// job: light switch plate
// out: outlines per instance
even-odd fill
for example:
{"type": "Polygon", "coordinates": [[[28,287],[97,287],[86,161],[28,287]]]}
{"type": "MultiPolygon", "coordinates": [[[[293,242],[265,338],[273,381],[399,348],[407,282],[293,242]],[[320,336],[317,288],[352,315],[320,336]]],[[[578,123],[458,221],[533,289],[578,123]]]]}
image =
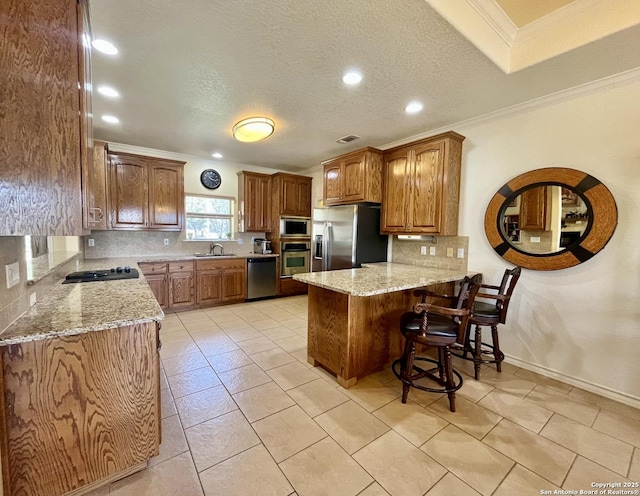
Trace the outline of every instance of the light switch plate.
{"type": "Polygon", "coordinates": [[[95,240],[93,238],[89,238],[88,241],[88,246],[90,247],[94,247],[95,245],[95,240]]]}
{"type": "Polygon", "coordinates": [[[163,243],[166,246],[170,245],[169,244],[169,240],[168,238],[164,238],[163,243]]]}
{"type": "Polygon", "coordinates": [[[14,286],[20,282],[20,277],[19,262],[15,262],[13,263],[5,265],[6,275],[6,287],[10,288],[14,286]]]}
{"type": "Polygon", "coordinates": [[[436,248],[435,246],[431,246],[429,249],[429,255],[431,256],[435,256],[436,254],[436,248]]]}
{"type": "Polygon", "coordinates": [[[453,247],[448,247],[447,250],[447,257],[453,257],[453,247]]]}
{"type": "Polygon", "coordinates": [[[425,246],[421,246],[421,250],[420,251],[421,255],[426,255],[427,253],[427,247],[425,246]]]}
{"type": "Polygon", "coordinates": [[[461,258],[460,259],[464,258],[464,248],[458,248],[457,251],[457,258],[461,258]]]}

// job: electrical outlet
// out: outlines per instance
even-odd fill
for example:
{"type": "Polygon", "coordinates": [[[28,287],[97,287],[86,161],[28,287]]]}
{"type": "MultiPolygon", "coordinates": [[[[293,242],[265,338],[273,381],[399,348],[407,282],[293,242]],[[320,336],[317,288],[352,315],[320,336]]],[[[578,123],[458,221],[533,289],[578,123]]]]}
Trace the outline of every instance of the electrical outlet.
{"type": "Polygon", "coordinates": [[[164,238],[163,243],[166,246],[170,245],[169,244],[169,240],[168,238],[164,238]]]}
{"type": "Polygon", "coordinates": [[[447,250],[446,255],[447,253],[447,257],[453,257],[453,247],[448,247],[447,250]]]}
{"type": "Polygon", "coordinates": [[[34,292],[29,295],[29,302],[30,306],[33,306],[35,303],[36,305],[37,297],[36,292],[34,292]]]}
{"type": "Polygon", "coordinates": [[[91,238],[89,239],[88,240],[88,246],[90,247],[94,247],[95,245],[95,240],[91,238]]]}
{"type": "Polygon", "coordinates": [[[530,237],[530,242],[533,243],[539,243],[541,242],[541,238],[539,237],[530,237]]]}
{"type": "Polygon", "coordinates": [[[460,259],[464,258],[464,248],[458,248],[457,251],[457,258],[461,258],[460,259]]]}
{"type": "Polygon", "coordinates": [[[15,262],[13,263],[5,265],[6,275],[6,287],[10,288],[14,286],[20,282],[20,277],[19,262],[15,262]]]}
{"type": "Polygon", "coordinates": [[[420,251],[421,255],[426,255],[427,253],[427,247],[425,246],[421,246],[421,250],[420,251]]]}
{"type": "Polygon", "coordinates": [[[237,240],[237,244],[239,245],[243,245],[244,243],[244,239],[242,238],[238,238],[237,240]]]}
{"type": "Polygon", "coordinates": [[[429,255],[431,256],[435,256],[436,254],[436,248],[435,246],[431,246],[429,249],[429,255]]]}

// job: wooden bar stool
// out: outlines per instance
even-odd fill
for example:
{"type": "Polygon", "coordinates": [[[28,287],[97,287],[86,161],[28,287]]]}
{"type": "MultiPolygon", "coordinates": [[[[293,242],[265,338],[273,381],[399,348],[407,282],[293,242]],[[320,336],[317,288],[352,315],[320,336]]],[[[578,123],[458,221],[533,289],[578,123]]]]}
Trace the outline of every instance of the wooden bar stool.
{"type": "Polygon", "coordinates": [[[403,383],[402,403],[406,403],[410,387],[414,387],[428,392],[447,393],[451,411],[455,413],[455,391],[461,387],[463,382],[462,376],[451,366],[451,346],[456,343],[463,344],[468,323],[475,297],[480,287],[482,277],[480,273],[472,278],[466,277],[461,283],[458,295],[450,308],[423,302],[415,305],[413,311],[401,315],[400,330],[405,339],[404,355],[393,362],[392,369],[394,373],[403,383]],[[438,359],[434,360],[430,358],[414,356],[417,343],[438,349],[438,359]],[[415,382],[426,377],[441,386],[438,388],[432,388],[415,382]],[[416,361],[425,361],[436,365],[436,367],[426,370],[416,365],[416,361]],[[457,382],[453,379],[457,376],[457,382]]]}
{"type": "Polygon", "coordinates": [[[474,362],[474,371],[475,379],[479,380],[481,364],[496,363],[497,372],[501,372],[501,363],[504,359],[504,354],[500,349],[497,325],[505,323],[510,300],[521,273],[521,267],[516,267],[510,270],[506,270],[499,286],[482,284],[476,298],[496,300],[495,302],[475,301],[466,331],[463,350],[462,354],[454,353],[458,357],[474,362]],[[482,342],[482,326],[490,326],[492,335],[492,344],[482,342]],[[471,327],[475,325],[475,336],[471,339],[471,327]],[[486,292],[491,291],[495,293],[486,292]]]}

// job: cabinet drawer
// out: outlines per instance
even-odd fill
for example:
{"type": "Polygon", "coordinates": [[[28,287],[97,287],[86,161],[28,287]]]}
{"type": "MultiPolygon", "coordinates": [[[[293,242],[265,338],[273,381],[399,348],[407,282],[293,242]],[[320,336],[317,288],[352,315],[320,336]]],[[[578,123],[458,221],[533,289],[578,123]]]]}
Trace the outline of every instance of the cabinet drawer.
{"type": "Polygon", "coordinates": [[[194,271],[194,266],[193,261],[175,261],[168,264],[170,273],[177,272],[194,271]]]}
{"type": "Polygon", "coordinates": [[[205,270],[231,269],[235,269],[239,268],[242,269],[246,267],[246,258],[240,258],[238,259],[208,260],[198,260],[196,263],[197,269],[198,271],[205,270]]]}
{"type": "Polygon", "coordinates": [[[162,273],[166,273],[168,263],[150,263],[146,262],[144,263],[138,263],[140,269],[144,275],[148,275],[162,273]]]}

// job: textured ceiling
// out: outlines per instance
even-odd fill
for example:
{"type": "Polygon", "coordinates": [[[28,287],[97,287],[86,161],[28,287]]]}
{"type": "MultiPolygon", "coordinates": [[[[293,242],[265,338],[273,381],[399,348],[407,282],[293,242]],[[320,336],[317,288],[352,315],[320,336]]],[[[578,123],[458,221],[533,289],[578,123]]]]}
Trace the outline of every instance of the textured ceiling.
{"type": "Polygon", "coordinates": [[[94,92],[94,134],[99,139],[210,158],[213,151],[221,151],[225,161],[291,170],[304,170],[336,155],[365,146],[382,146],[388,143],[640,66],[640,27],[632,28],[508,76],[504,73],[422,0],[267,0],[259,2],[248,0],[91,0],[91,16],[94,38],[109,38],[121,51],[115,58],[93,51],[93,87],[106,83],[118,89],[122,96],[114,101],[94,92]],[[276,132],[264,142],[250,144],[235,142],[230,131],[236,120],[262,114],[276,120],[276,132]],[[364,81],[356,88],[345,87],[340,79],[345,70],[354,66],[364,73],[364,81]],[[425,105],[422,113],[409,116],[403,111],[407,101],[420,99],[425,105]],[[336,144],[335,140],[350,133],[363,137],[348,145],[336,144]],[[122,122],[114,126],[101,122],[101,114],[115,114],[122,122]]]}

